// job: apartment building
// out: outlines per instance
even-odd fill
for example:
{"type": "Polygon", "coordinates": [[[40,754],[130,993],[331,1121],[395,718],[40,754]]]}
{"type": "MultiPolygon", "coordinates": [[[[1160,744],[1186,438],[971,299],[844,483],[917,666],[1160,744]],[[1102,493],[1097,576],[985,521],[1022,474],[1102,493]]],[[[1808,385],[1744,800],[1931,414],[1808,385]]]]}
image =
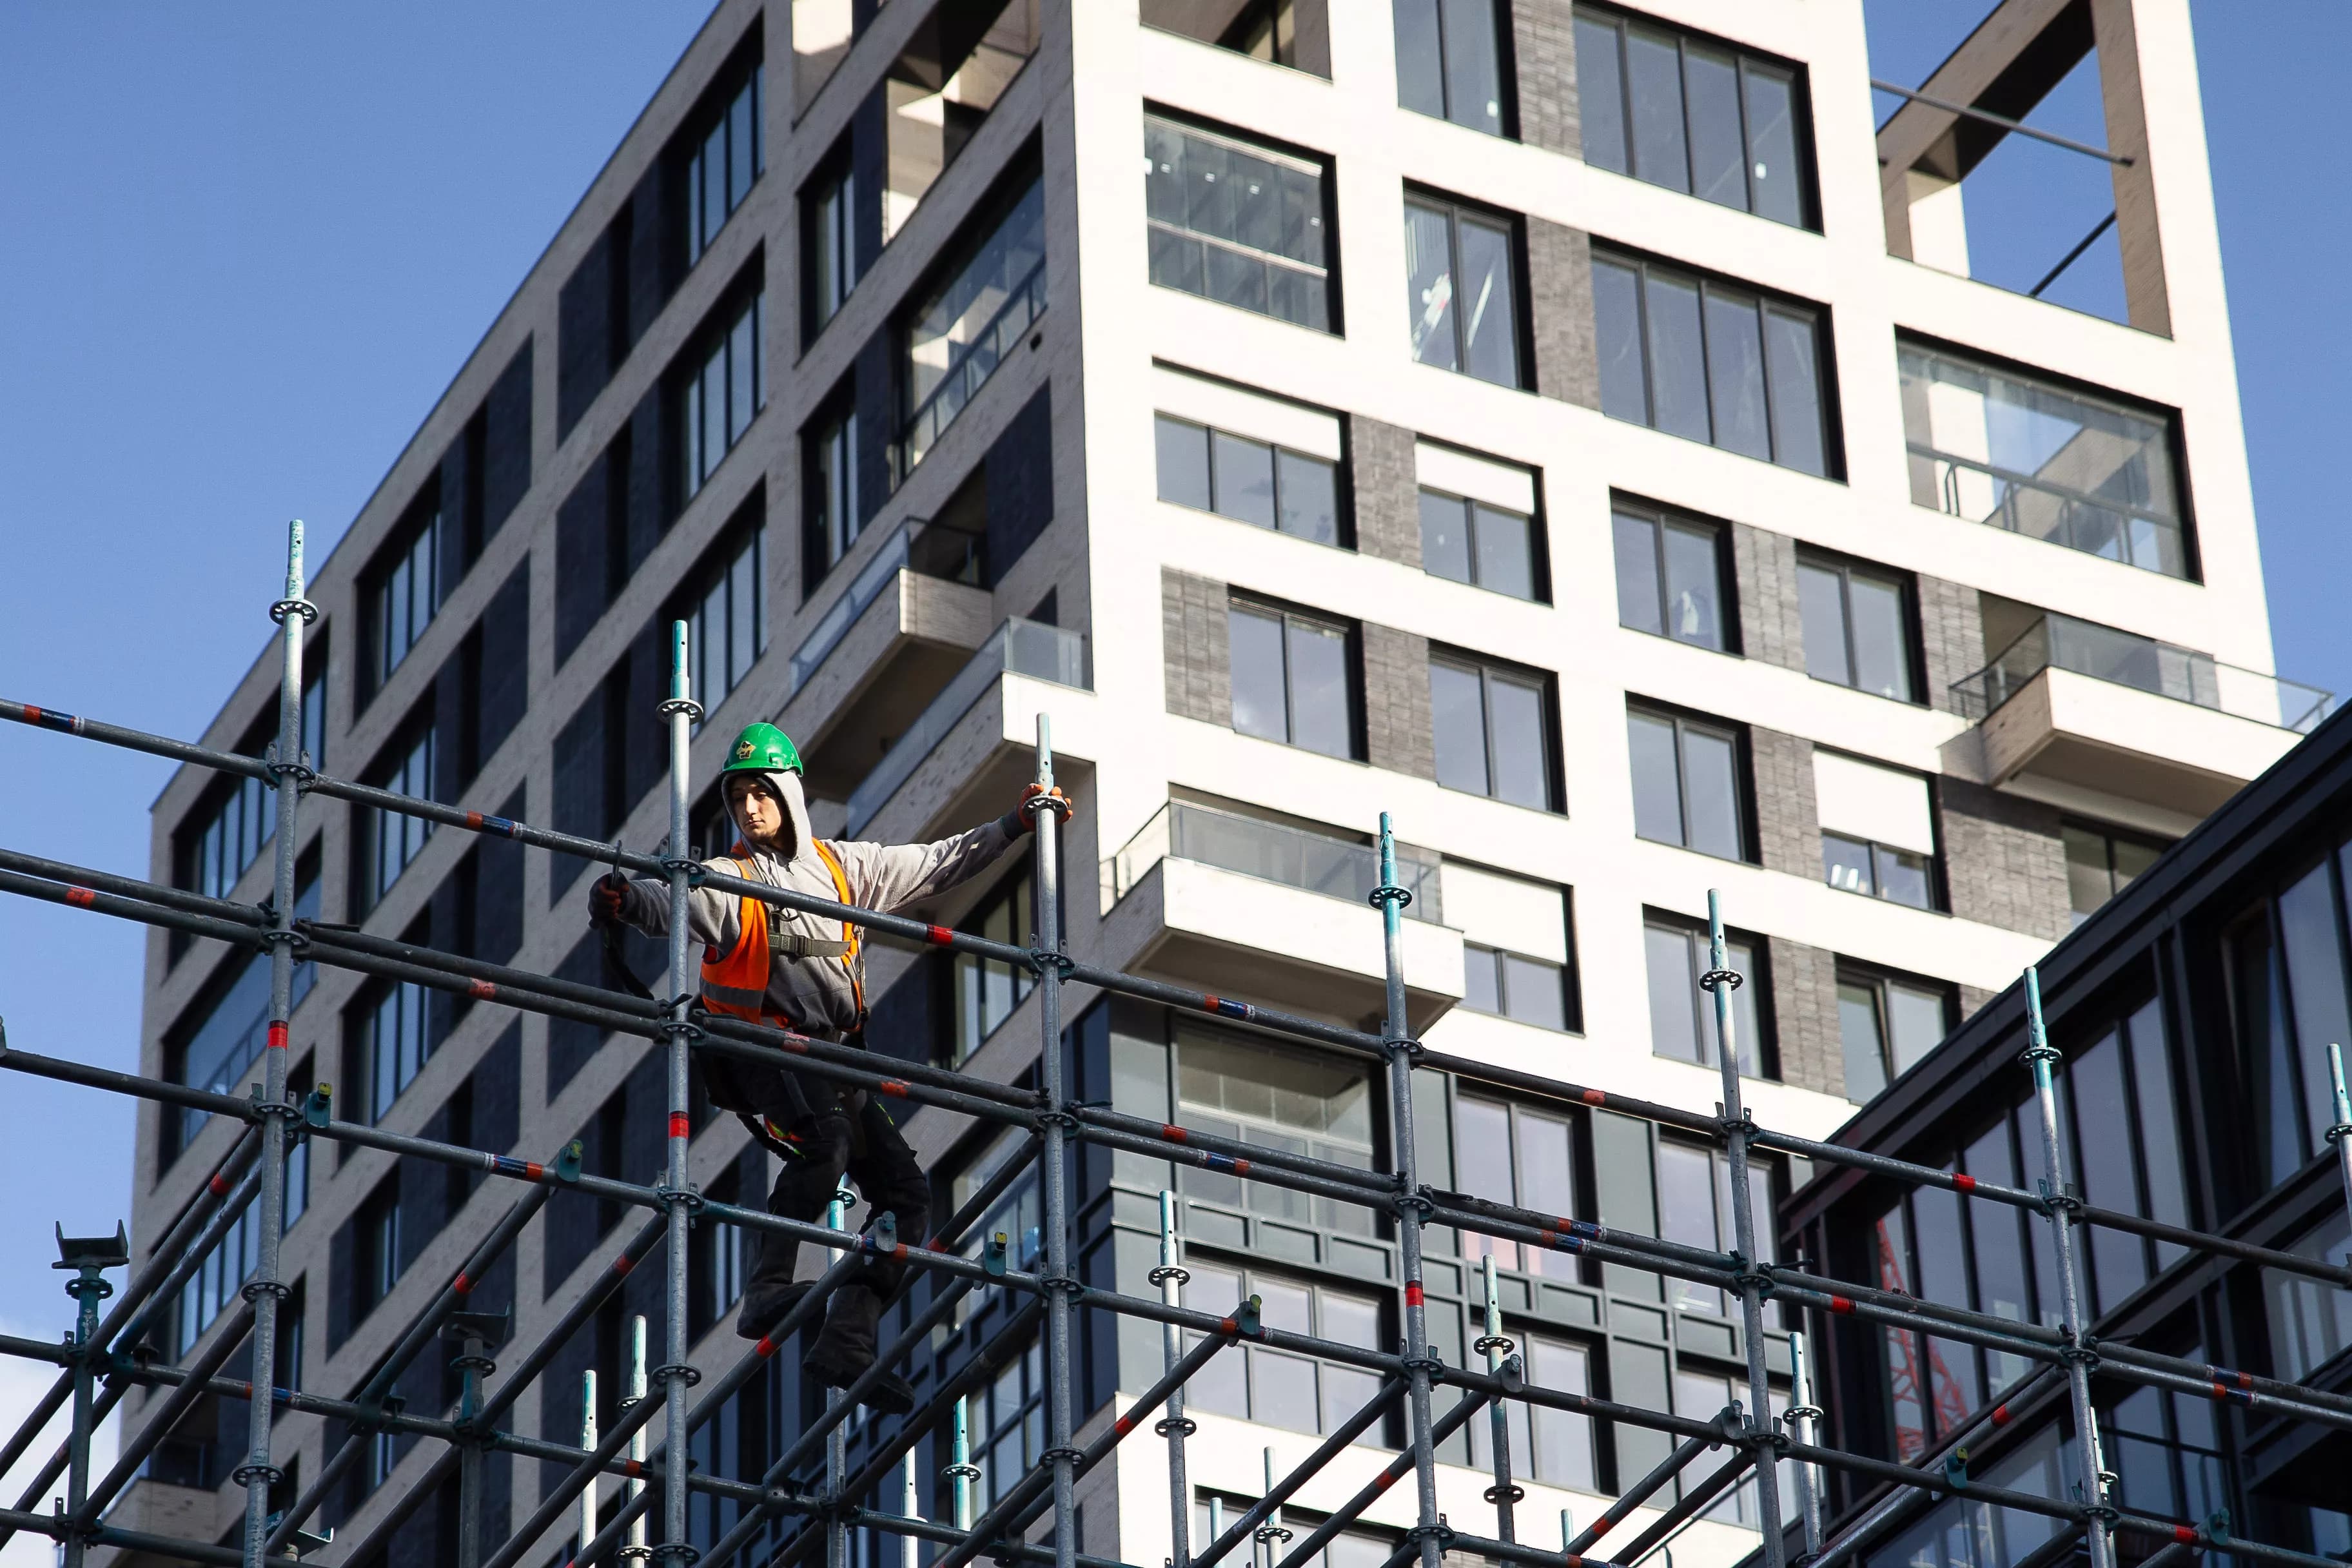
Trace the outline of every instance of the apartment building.
{"type": "MultiPolygon", "coordinates": [[[[1733,922],[1745,1097],[1759,1121],[1820,1136],[1838,1125],[2313,724],[2328,700],[2273,678],[2185,0],[2005,0],[1879,125],[1860,5],[1813,0],[724,0],[315,577],[307,749],[330,771],[643,850],[667,835],[659,720],[670,621],[691,626],[700,781],[742,723],[771,718],[800,743],[821,834],[912,841],[995,816],[1029,775],[1035,720],[1048,715],[1069,793],[1064,928],[1083,957],[1356,1025],[1382,1005],[1370,829],[1387,810],[1408,844],[1407,972],[1413,1027],[1462,1057],[1703,1110],[1718,1098],[1714,1031],[1693,990],[1708,889],[1733,922]],[[2117,321],[1969,278],[1969,174],[2023,138],[2005,127],[2090,60],[2105,111],[2117,321]]],[[[644,1178],[659,1162],[664,1091],[645,1042],[306,965],[292,1028],[296,1081],[330,1083],[345,1116],[540,1158],[579,1138],[586,1168],[644,1178]]],[[[1090,1280],[1145,1289],[1162,1187],[1179,1191],[1195,1303],[1259,1294],[1270,1321],[1385,1342],[1395,1334],[1395,1242],[1370,1218],[1213,1174],[1087,1150],[1076,1249],[1090,1280]]],[[[507,1201],[435,1167],[319,1147],[302,1156],[284,1257],[296,1293],[280,1380],[353,1390],[507,1201]]],[[[597,984],[580,861],[315,802],[301,823],[302,912],[597,984]]],[[[1590,1107],[1422,1073],[1421,1167],[1430,1183],[1717,1247],[1729,1226],[1721,1154],[1590,1107]]],[[[1077,995],[1066,1014],[1080,1097],[1370,1166],[1386,1136],[1360,1068],[1134,1004],[1077,995]]],[[[1713,1415],[1739,1376],[1739,1332],[1712,1293],[1496,1245],[1506,1320],[1537,1381],[1713,1415]]],[[[875,1047],[1011,1080],[1034,1069],[1038,1029],[1024,972],[876,946],[875,1047]]],[[[1201,1511],[1253,1497],[1362,1394],[1343,1373],[1251,1348],[1192,1396],[1201,1511]]],[[[146,1069],[233,1091],[257,1054],[265,970],[158,934],[147,958],[146,1069]]],[[[186,771],[154,807],[155,869],[205,893],[266,898],[267,801],[186,771]]],[[[1002,1369],[972,1413],[983,1498],[1013,1482],[1043,1447],[1036,1353],[985,1299],[911,1371],[920,1387],[979,1355],[1002,1369]]],[[[478,1293],[527,1344],[621,1245],[620,1215],[560,1193],[478,1293]]],[[[244,1413],[215,1401],[188,1417],[117,1510],[119,1522],[206,1538],[228,1529],[244,1413]]],[[[1517,1435],[1528,1520],[1587,1519],[1657,1453],[1652,1436],[1561,1417],[1517,1435]]],[[[446,1496],[378,1535],[431,1456],[364,1434],[370,1450],[322,1517],[390,1565],[446,1557],[446,1496]]],[[[576,1441],[585,1369],[611,1404],[628,1314],[661,1312],[654,1279],[634,1279],[514,1408],[518,1430],[576,1441]]],[[[1142,1564],[1169,1555],[1163,1461],[1134,1448],[1087,1479],[1086,1549],[1142,1564]]],[[[139,1124],[136,1235],[152,1237],[187,1203],[231,1135],[151,1106],[139,1124]]],[[[699,1441],[699,1464],[756,1476],[816,1399],[788,1355],[699,1441]]],[[[742,1238],[701,1226],[692,1303],[704,1361],[729,1356],[742,1238]]],[[[1012,1149],[928,1110],[908,1125],[949,1208],[1012,1149]]],[[[1083,1412],[1156,1374],[1156,1330],[1087,1321],[1083,1412]]],[[[1017,942],[1031,931],[1032,882],[1016,856],[930,918],[1017,942]]],[[[1438,1353],[1463,1361],[1483,1243],[1457,1238],[1431,1261],[1438,1353]]],[[[751,1201],[769,1174],[731,1121],[697,1118],[695,1181],[751,1201]]],[[[198,1346],[251,1265],[241,1233],[185,1293],[166,1355],[198,1346]]],[[[257,659],[207,738],[251,751],[268,741],[275,666],[257,659]]],[[[1755,1540],[1743,1491],[1675,1542],[1686,1559],[1730,1562],[1755,1540]]],[[[294,1415],[278,1423],[289,1497],[347,1434],[294,1415]]],[[[1286,1511],[1311,1519],[1382,1462],[1368,1439],[1286,1511]]],[[[493,1519],[522,1519],[551,1477],[495,1458],[493,1519]]],[[[1448,1448],[1444,1506],[1480,1518],[1479,1442],[1448,1448]]],[[[1330,1554],[1377,1563],[1404,1517],[1392,1499],[1330,1554]]],[[[445,1406],[456,1384],[433,1363],[403,1380],[411,1408],[445,1406]]],[[[1035,1192],[1017,1186],[987,1225],[1031,1243],[1035,1192]]],[[[700,848],[725,834],[707,784],[693,819],[700,848]]],[[[733,1516],[698,1500],[698,1541],[733,1516]]],[[[924,1446],[924,1509],[946,1455],[924,1446]]]]}

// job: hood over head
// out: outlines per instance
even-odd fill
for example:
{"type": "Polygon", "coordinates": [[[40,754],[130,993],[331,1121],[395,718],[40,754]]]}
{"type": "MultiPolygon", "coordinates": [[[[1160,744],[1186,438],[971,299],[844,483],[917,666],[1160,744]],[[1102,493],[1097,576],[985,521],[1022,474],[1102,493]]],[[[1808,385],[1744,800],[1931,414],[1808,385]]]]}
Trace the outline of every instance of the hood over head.
{"type": "MultiPolygon", "coordinates": [[[[794,773],[764,769],[752,775],[773,791],[783,805],[784,826],[781,843],[771,852],[786,863],[814,852],[811,848],[813,836],[801,776],[794,773]]],[[[750,847],[750,841],[735,814],[731,792],[725,797],[730,819],[739,840],[750,847]]],[[[744,770],[723,775],[722,789],[734,778],[744,776],[744,770]]]]}

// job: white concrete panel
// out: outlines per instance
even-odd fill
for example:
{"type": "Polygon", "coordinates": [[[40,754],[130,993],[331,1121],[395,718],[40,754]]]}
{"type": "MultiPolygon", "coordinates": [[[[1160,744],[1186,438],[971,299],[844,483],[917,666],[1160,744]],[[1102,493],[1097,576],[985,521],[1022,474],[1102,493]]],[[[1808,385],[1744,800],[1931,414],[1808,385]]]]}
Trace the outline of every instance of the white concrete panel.
{"type": "Polygon", "coordinates": [[[1424,441],[1416,443],[1416,465],[1419,482],[1423,486],[1476,500],[1528,516],[1536,511],[1536,484],[1533,471],[1523,466],[1488,459],[1462,450],[1424,441]]]}
{"type": "Polygon", "coordinates": [[[1936,846],[1927,781],[1920,775],[1818,749],[1813,753],[1819,822],[1824,830],[1846,834],[1894,847],[1933,855],[1936,846]]]}
{"type": "Polygon", "coordinates": [[[1559,886],[1475,868],[1450,861],[1442,868],[1443,922],[1459,931],[1472,942],[1562,963],[1568,961],[1564,897],[1559,886]]]}
{"type": "Polygon", "coordinates": [[[1264,440],[1337,462],[1341,456],[1341,426],[1339,416],[1189,374],[1163,365],[1154,365],[1150,384],[1157,412],[1199,422],[1226,432],[1264,440]]]}

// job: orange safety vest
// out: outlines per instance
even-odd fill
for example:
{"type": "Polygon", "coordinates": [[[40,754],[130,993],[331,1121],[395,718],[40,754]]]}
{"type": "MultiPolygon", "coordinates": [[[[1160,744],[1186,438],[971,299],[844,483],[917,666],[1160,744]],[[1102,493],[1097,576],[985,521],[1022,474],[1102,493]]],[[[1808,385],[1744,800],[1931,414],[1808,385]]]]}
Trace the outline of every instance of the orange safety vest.
{"type": "MultiPolygon", "coordinates": [[[[715,948],[706,947],[701,973],[703,1001],[713,1010],[757,1023],[770,1021],[789,1028],[798,1024],[764,1008],[773,952],[790,951],[800,956],[841,956],[847,963],[858,1026],[865,1020],[859,927],[845,920],[841,942],[823,942],[824,949],[839,951],[813,953],[808,949],[820,945],[803,939],[783,938],[772,929],[773,907],[755,897],[744,895],[739,913],[739,938],[732,950],[721,956],[715,948]]],[[[811,842],[829,871],[840,903],[853,902],[845,870],[833,850],[823,841],[811,842]]],[[[737,873],[747,880],[755,879],[751,864],[736,858],[737,873]]]]}

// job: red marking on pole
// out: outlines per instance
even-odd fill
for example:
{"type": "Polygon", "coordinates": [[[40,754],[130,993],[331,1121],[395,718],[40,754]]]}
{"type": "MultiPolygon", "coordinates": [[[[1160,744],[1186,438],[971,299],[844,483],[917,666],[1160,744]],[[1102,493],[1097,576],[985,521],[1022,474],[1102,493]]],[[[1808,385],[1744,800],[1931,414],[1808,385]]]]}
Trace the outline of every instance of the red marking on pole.
{"type": "Polygon", "coordinates": [[[2198,1538],[2195,1528],[2183,1525],[2176,1525],[2174,1529],[2174,1538],[2177,1542],[2184,1544],[2194,1544],[2198,1538]]]}
{"type": "Polygon", "coordinates": [[[625,1254],[614,1259],[613,1271],[617,1275],[626,1275],[634,1268],[634,1260],[625,1254]]]}
{"type": "Polygon", "coordinates": [[[1214,995],[1204,995],[1202,1003],[1203,1009],[1210,1012],[1216,1012],[1221,1010],[1222,1005],[1222,999],[1214,995]]]}
{"type": "Polygon", "coordinates": [[[1236,1320],[1231,1317],[1220,1319],[1219,1326],[1221,1333],[1228,1335],[1237,1334],[1239,1331],[1236,1320]]]}
{"type": "Polygon", "coordinates": [[[538,1163],[525,1163],[525,1172],[527,1179],[533,1181],[539,1181],[543,1179],[545,1173],[543,1165],[538,1163]]]}
{"type": "Polygon", "coordinates": [[[1852,1300],[1841,1296],[1833,1295],[1830,1298],[1830,1309],[1833,1313],[1849,1314],[1853,1310],[1854,1305],[1852,1300]]]}
{"type": "Polygon", "coordinates": [[[1163,1140],[1179,1144],[1187,1143],[1189,1136],[1187,1129],[1169,1123],[1161,1128],[1160,1134],[1163,1140]]]}
{"type": "Polygon", "coordinates": [[[223,1176],[216,1173],[209,1180],[207,1185],[214,1196],[225,1195],[228,1189],[228,1184],[223,1176]]]}
{"type": "Polygon", "coordinates": [[[772,1337],[764,1335],[755,1343],[754,1354],[763,1360],[772,1357],[778,1346],[772,1337]]]}
{"type": "Polygon", "coordinates": [[[1583,1091],[1580,1097],[1585,1103],[1597,1106],[1606,1103],[1606,1095],[1599,1089],[1588,1089],[1583,1091]]]}
{"type": "Polygon", "coordinates": [[[626,1462],[625,1468],[625,1475],[634,1478],[643,1473],[643,1468],[640,1461],[633,1459],[626,1462]]]}
{"type": "Polygon", "coordinates": [[[1234,1159],[1234,1173],[1237,1175],[1245,1175],[1251,1168],[1252,1163],[1245,1159],[1234,1159]]]}
{"type": "Polygon", "coordinates": [[[669,1137],[674,1140],[686,1140],[690,1138],[690,1119],[688,1114],[684,1112],[672,1112],[669,1118],[669,1137]]]}
{"type": "Polygon", "coordinates": [[[92,889],[79,887],[68,888],[65,897],[67,902],[78,908],[89,909],[94,905],[96,894],[92,889]]]}
{"type": "Polygon", "coordinates": [[[1134,1429],[1135,1423],[1131,1417],[1127,1415],[1120,1415],[1115,1419],[1113,1429],[1117,1436],[1123,1437],[1134,1429]]]}
{"type": "Polygon", "coordinates": [[[1964,1173],[1958,1173],[1953,1177],[1955,1188],[1963,1194],[1974,1191],[1978,1184],[1977,1181],[1973,1176],[1964,1173]]]}
{"type": "Polygon", "coordinates": [[[267,1037],[267,1048],[281,1050],[288,1048],[288,1026],[283,1021],[274,1021],[268,1025],[267,1037]]]}
{"type": "Polygon", "coordinates": [[[473,1287],[473,1283],[462,1270],[454,1279],[451,1287],[453,1293],[461,1296],[468,1294],[473,1287]]]}
{"type": "Polygon", "coordinates": [[[1405,1288],[1405,1300],[1408,1307],[1418,1308],[1424,1305],[1424,1296],[1423,1285],[1417,1282],[1408,1282],[1405,1288]]]}
{"type": "Polygon", "coordinates": [[[911,1092],[910,1086],[904,1080],[893,1079],[883,1079],[876,1085],[879,1092],[897,1098],[908,1098],[911,1092]]]}
{"type": "Polygon", "coordinates": [[[26,703],[23,707],[24,721],[37,725],[42,722],[43,710],[35,705],[26,703]]]}
{"type": "Polygon", "coordinates": [[[495,984],[479,979],[469,982],[468,990],[469,996],[476,1000],[491,1001],[497,999],[498,990],[495,984]]]}
{"type": "Polygon", "coordinates": [[[1383,1471],[1376,1479],[1373,1488],[1376,1495],[1383,1492],[1394,1484],[1395,1480],[1399,1479],[1402,1472],[1391,1469],[1383,1471]]]}
{"type": "Polygon", "coordinates": [[[955,934],[951,929],[939,924],[928,924],[925,929],[925,935],[928,941],[937,945],[947,945],[950,943],[955,934]]]}
{"type": "Polygon", "coordinates": [[[2005,1426],[2012,1415],[2009,1406],[2004,1403],[1996,1406],[1991,1413],[1990,1419],[1995,1426],[2005,1426]]]}
{"type": "Polygon", "coordinates": [[[467,815],[466,825],[469,829],[478,831],[483,826],[483,815],[478,811],[469,811],[467,815]]]}

